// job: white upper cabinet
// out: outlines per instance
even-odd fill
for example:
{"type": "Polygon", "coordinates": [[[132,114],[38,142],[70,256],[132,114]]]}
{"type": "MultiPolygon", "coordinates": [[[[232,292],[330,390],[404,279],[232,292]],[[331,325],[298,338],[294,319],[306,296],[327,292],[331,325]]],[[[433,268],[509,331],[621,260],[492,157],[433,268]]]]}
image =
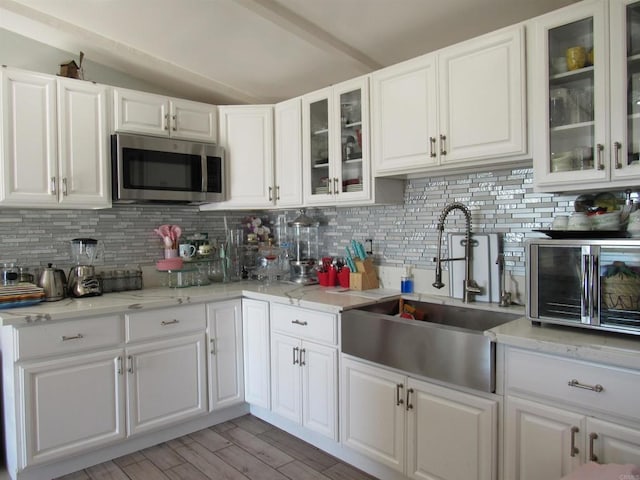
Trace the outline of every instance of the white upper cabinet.
{"type": "Polygon", "coordinates": [[[371,168],[369,118],[369,79],[367,75],[302,96],[303,165],[304,205],[331,205],[389,203],[397,203],[403,200],[404,184],[398,180],[373,180],[371,168]]]}
{"type": "Polygon", "coordinates": [[[525,158],[527,150],[526,98],[524,40],[524,26],[519,25],[507,28],[372,73],[372,129],[374,176],[496,165],[525,158]]]}
{"type": "Polygon", "coordinates": [[[274,206],[274,198],[273,121],[273,105],[256,105],[254,106],[222,106],[218,108],[220,117],[220,145],[224,147],[227,176],[228,200],[200,206],[201,210],[267,208],[274,206]]]}
{"type": "Polygon", "coordinates": [[[62,206],[74,205],[79,206],[107,207],[111,205],[109,141],[107,119],[107,87],[69,79],[57,79],[58,121],[59,176],[62,180],[62,191],[59,198],[62,206]]]}
{"type": "Polygon", "coordinates": [[[567,191],[594,188],[636,186],[640,180],[640,153],[638,127],[640,112],[636,98],[640,89],[640,2],[627,0],[611,1],[596,0],[577,4],[532,20],[531,93],[534,136],[534,178],[536,189],[544,191],[567,191]]]}
{"type": "Polygon", "coordinates": [[[2,90],[0,100],[2,107],[2,134],[3,144],[1,161],[3,177],[0,201],[4,206],[29,207],[106,208],[111,205],[107,117],[107,87],[88,82],[4,68],[0,71],[2,90]]]}
{"type": "Polygon", "coordinates": [[[174,138],[216,143],[217,139],[217,106],[143,92],[119,88],[114,88],[113,92],[114,124],[115,131],[137,133],[161,136],[169,136],[174,138]]]}
{"type": "Polygon", "coordinates": [[[303,201],[302,172],[302,136],[301,127],[302,123],[301,112],[301,98],[296,98],[275,104],[275,202],[278,207],[299,207],[303,201]]]}

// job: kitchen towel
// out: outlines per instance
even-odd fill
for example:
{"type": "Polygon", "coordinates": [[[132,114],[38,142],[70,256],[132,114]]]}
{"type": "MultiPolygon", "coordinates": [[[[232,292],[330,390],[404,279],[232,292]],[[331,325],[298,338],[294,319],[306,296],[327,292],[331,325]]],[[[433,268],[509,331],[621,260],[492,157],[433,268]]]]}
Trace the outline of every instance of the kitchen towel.
{"type": "Polygon", "coordinates": [[[600,464],[593,462],[588,462],[561,479],[559,480],[640,480],[640,467],[630,464],[620,465],[622,464],[600,464]]]}

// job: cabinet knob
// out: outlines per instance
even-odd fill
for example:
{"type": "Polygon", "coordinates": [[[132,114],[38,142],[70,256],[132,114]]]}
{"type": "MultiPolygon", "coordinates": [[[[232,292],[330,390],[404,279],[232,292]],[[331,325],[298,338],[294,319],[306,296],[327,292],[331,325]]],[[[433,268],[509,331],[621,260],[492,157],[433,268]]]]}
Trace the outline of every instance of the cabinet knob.
{"type": "Polygon", "coordinates": [[[446,147],[446,135],[441,134],[439,137],[440,139],[440,154],[444,156],[445,155],[447,154],[446,147]]]}
{"type": "Polygon", "coordinates": [[[598,144],[596,145],[597,153],[597,169],[600,170],[604,170],[605,168],[603,160],[603,156],[604,146],[603,144],[598,144]]]}
{"type": "Polygon", "coordinates": [[[589,434],[589,460],[595,462],[599,461],[597,455],[595,455],[594,450],[594,443],[598,438],[598,437],[597,433],[593,432],[589,434]]]}
{"type": "Polygon", "coordinates": [[[623,166],[621,162],[620,161],[620,154],[622,145],[621,142],[620,142],[615,141],[613,145],[614,147],[614,164],[616,169],[621,169],[623,166]]]}
{"type": "Polygon", "coordinates": [[[413,392],[414,394],[414,389],[410,388],[407,390],[406,401],[406,407],[407,411],[413,409],[413,406],[411,402],[410,401],[410,397],[413,392]]]}
{"type": "Polygon", "coordinates": [[[436,156],[436,150],[435,152],[436,144],[436,138],[434,137],[429,137],[430,147],[430,157],[435,158],[436,156]]]}
{"type": "Polygon", "coordinates": [[[576,446],[576,434],[580,431],[578,427],[574,426],[571,429],[571,438],[570,453],[571,457],[575,457],[578,453],[579,455],[579,450],[576,446]]]}
{"type": "Polygon", "coordinates": [[[404,399],[402,397],[401,391],[403,388],[403,384],[397,384],[396,387],[396,405],[399,406],[403,404],[404,403],[404,399]]]}

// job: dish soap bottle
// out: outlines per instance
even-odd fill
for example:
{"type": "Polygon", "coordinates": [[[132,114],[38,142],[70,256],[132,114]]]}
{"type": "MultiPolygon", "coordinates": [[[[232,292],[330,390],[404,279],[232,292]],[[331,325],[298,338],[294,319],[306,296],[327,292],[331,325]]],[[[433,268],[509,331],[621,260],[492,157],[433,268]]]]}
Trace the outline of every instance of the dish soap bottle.
{"type": "Polygon", "coordinates": [[[413,276],[411,272],[412,266],[407,264],[405,267],[405,273],[401,277],[401,293],[413,293],[414,287],[413,276]]]}

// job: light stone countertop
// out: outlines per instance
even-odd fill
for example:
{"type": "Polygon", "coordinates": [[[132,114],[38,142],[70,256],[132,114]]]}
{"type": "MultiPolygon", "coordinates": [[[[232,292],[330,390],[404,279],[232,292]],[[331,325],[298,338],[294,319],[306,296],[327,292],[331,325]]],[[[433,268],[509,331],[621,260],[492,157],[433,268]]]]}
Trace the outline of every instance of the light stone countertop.
{"type": "Polygon", "coordinates": [[[68,298],[55,302],[43,302],[34,305],[0,310],[0,325],[20,325],[59,320],[79,319],[97,315],[104,315],[187,304],[211,302],[243,297],[278,302],[334,313],[338,313],[343,310],[373,303],[382,299],[398,297],[401,292],[390,290],[377,290],[362,292],[344,291],[338,288],[329,288],[317,286],[304,286],[282,283],[266,286],[258,282],[245,281],[225,284],[215,284],[199,287],[177,288],[159,287],[133,291],[105,294],[101,296],[78,298],[68,298]]]}
{"type": "Polygon", "coordinates": [[[640,336],[617,334],[580,328],[545,324],[541,326],[533,326],[528,318],[524,317],[494,328],[484,333],[500,344],[523,348],[539,352],[559,355],[570,358],[614,365],[629,368],[640,369],[640,336]]]}
{"type": "MultiPolygon", "coordinates": [[[[161,308],[179,305],[220,301],[242,297],[281,303],[333,313],[401,296],[398,290],[380,289],[360,292],[334,288],[277,283],[268,286],[256,281],[245,281],[226,284],[213,284],[201,287],[177,288],[161,287],[82,298],[69,298],[56,302],[44,302],[30,306],[0,310],[0,325],[12,325],[17,326],[59,320],[81,319],[91,316],[161,308]]],[[[620,335],[575,328],[546,325],[542,327],[532,326],[530,321],[526,319],[524,307],[515,305],[504,309],[496,304],[482,303],[465,304],[460,300],[449,297],[424,294],[404,295],[406,299],[467,307],[522,315],[519,319],[484,332],[498,343],[567,357],[640,369],[640,336],[620,335]]]]}

